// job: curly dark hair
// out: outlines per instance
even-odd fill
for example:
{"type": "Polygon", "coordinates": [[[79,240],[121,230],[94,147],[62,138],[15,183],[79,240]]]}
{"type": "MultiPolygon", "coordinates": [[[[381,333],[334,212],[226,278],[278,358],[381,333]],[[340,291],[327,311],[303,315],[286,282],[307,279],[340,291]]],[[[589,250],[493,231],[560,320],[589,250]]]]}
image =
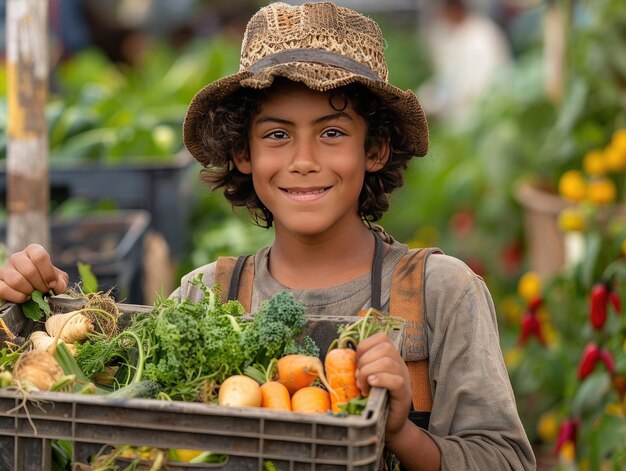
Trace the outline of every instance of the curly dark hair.
{"type": "MultiPolygon", "coordinates": [[[[262,89],[240,88],[214,108],[207,110],[206,119],[202,121],[202,145],[212,150],[212,165],[204,167],[200,175],[212,190],[223,188],[225,198],[234,206],[247,207],[255,223],[261,227],[270,228],[273,223],[273,215],[263,204],[255,192],[251,175],[240,173],[232,159],[233,155],[249,155],[249,132],[252,119],[260,112],[261,106],[272,88],[262,89]]],[[[336,89],[329,99],[332,107],[337,109],[337,97],[343,97],[341,110],[350,103],[366,122],[367,131],[364,147],[368,156],[387,140],[390,142],[390,156],[385,166],[377,172],[366,172],[364,183],[359,199],[359,212],[364,221],[371,222],[379,220],[389,207],[389,194],[404,183],[404,174],[413,155],[409,141],[396,123],[398,118],[390,104],[359,83],[353,83],[336,89]]]]}

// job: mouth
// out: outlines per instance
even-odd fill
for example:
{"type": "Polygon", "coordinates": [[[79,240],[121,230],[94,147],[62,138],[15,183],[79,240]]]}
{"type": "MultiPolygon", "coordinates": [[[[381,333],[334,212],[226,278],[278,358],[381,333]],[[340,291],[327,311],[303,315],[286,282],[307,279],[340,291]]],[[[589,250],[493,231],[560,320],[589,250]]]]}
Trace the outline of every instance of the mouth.
{"type": "Polygon", "coordinates": [[[291,199],[297,201],[311,201],[316,200],[322,197],[329,191],[331,187],[317,187],[313,188],[282,188],[281,190],[291,199]]]}

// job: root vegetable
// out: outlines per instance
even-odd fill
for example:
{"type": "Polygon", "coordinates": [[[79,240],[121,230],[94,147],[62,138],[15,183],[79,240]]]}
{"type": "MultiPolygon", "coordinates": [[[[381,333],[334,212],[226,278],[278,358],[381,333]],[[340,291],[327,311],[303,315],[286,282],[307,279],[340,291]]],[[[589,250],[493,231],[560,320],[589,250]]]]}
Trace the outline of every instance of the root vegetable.
{"type": "Polygon", "coordinates": [[[291,410],[291,398],[288,390],[285,385],[277,381],[270,381],[261,385],[262,401],[261,405],[262,407],[274,410],[291,410]]]}
{"type": "Polygon", "coordinates": [[[330,394],[323,388],[316,386],[308,386],[298,390],[292,397],[291,403],[292,407],[292,411],[304,413],[325,413],[331,409],[330,394]]]}
{"type": "Polygon", "coordinates": [[[357,364],[356,351],[349,348],[335,348],[327,353],[324,364],[327,379],[335,394],[331,395],[331,400],[332,410],[335,414],[340,412],[340,406],[346,404],[351,400],[360,397],[360,392],[356,382],[356,368],[357,364]]]}
{"type": "MultiPolygon", "coordinates": [[[[53,344],[55,340],[54,337],[49,336],[46,332],[42,331],[34,331],[29,337],[29,339],[32,343],[33,349],[38,350],[48,350],[53,344]]],[[[76,354],[76,349],[73,344],[66,345],[74,357],[76,354]]],[[[56,348],[56,344],[55,346],[52,348],[56,348]]]]}
{"type": "Polygon", "coordinates": [[[8,371],[0,371],[0,388],[2,388],[10,386],[12,382],[12,376],[10,372],[8,371]]]}
{"type": "Polygon", "coordinates": [[[48,318],[45,324],[46,330],[51,337],[57,337],[67,343],[72,344],[76,342],[81,342],[86,339],[87,335],[93,331],[93,323],[89,318],[79,311],[73,311],[67,313],[54,315],[48,318]]]}
{"type": "Polygon", "coordinates": [[[301,388],[311,385],[312,382],[319,378],[322,383],[332,394],[332,389],[328,383],[324,374],[323,366],[319,358],[311,356],[299,354],[290,354],[279,359],[277,363],[278,381],[284,384],[291,395],[301,388]]]}
{"type": "Polygon", "coordinates": [[[48,391],[52,386],[56,382],[64,376],[64,372],[58,362],[51,354],[44,350],[32,350],[22,353],[16,362],[12,372],[13,380],[26,390],[34,387],[42,391],[48,391]]]}
{"type": "Polygon", "coordinates": [[[225,379],[220,386],[218,396],[218,401],[219,405],[244,407],[251,406],[261,407],[262,400],[262,396],[259,384],[253,379],[244,375],[234,375],[225,379]]]}

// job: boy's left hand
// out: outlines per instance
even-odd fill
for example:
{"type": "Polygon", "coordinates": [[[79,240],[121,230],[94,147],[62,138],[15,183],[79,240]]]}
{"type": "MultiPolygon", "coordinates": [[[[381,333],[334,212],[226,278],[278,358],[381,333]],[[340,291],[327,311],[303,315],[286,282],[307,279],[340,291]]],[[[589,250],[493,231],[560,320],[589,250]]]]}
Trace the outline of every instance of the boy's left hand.
{"type": "Polygon", "coordinates": [[[401,430],[407,419],[412,397],[411,381],[409,375],[408,369],[399,352],[387,336],[382,333],[378,333],[360,342],[357,348],[357,383],[363,395],[367,396],[371,387],[378,387],[388,389],[390,396],[390,408],[386,428],[386,436],[392,436],[401,430]]]}

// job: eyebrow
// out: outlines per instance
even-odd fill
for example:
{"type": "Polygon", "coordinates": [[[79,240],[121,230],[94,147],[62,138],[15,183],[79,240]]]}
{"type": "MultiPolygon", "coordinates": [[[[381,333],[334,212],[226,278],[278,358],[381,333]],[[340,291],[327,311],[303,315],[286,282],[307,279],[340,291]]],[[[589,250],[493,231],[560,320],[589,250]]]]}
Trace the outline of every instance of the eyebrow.
{"type": "MultiPolygon", "coordinates": [[[[313,121],[313,124],[319,124],[330,121],[343,118],[353,121],[353,118],[347,112],[342,111],[328,115],[323,116],[313,121]]],[[[255,121],[254,125],[259,125],[264,123],[269,122],[287,125],[294,124],[292,121],[274,116],[270,115],[259,118],[255,121]]]]}

